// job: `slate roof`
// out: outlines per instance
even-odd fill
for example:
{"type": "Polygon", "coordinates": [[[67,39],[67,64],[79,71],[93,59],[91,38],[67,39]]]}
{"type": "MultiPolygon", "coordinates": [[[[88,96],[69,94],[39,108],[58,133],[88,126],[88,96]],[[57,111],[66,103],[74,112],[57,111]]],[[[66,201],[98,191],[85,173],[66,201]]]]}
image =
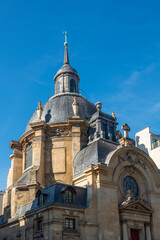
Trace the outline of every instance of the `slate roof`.
{"type": "MultiPolygon", "coordinates": [[[[27,213],[31,213],[29,212],[35,211],[46,206],[51,205],[55,205],[67,207],[77,208],[81,208],[83,209],[87,207],[87,190],[86,188],[70,185],[59,183],[54,183],[54,184],[47,187],[38,191],[45,195],[45,199],[44,203],[40,206],[38,206],[38,199],[36,196],[35,200],[24,205],[18,206],[17,210],[14,217],[12,219],[13,220],[25,215],[27,213]],[[64,193],[66,189],[70,188],[73,192],[73,203],[69,203],[65,202],[64,193]]],[[[0,217],[0,224],[2,224],[4,223],[3,219],[3,215],[1,216],[0,217]]],[[[9,222],[11,219],[8,219],[9,222]]]]}
{"type": "Polygon", "coordinates": [[[79,77],[77,71],[72,67],[68,64],[64,64],[57,72],[54,78],[55,79],[61,74],[69,73],[76,74],[76,77],[77,75],[79,79],[79,77]]]}
{"type": "Polygon", "coordinates": [[[14,185],[16,186],[17,185],[26,185],[28,183],[30,175],[30,169],[29,169],[22,174],[22,175],[17,181],[14,185]]]}
{"type": "MultiPolygon", "coordinates": [[[[54,184],[47,187],[38,191],[45,195],[45,203],[40,206],[38,206],[38,199],[36,196],[35,200],[24,205],[18,206],[16,213],[13,219],[15,219],[22,216],[26,213],[30,212],[35,211],[46,206],[51,205],[65,206],[75,208],[86,208],[87,206],[87,189],[85,188],[59,183],[54,183],[54,184]],[[72,190],[73,190],[73,203],[69,203],[65,202],[64,195],[64,190],[68,188],[72,190]]],[[[0,216],[0,224],[4,223],[3,222],[3,216],[0,216]]]]}
{"type": "Polygon", "coordinates": [[[90,121],[90,123],[94,121],[94,120],[98,118],[110,120],[115,122],[115,120],[112,116],[101,111],[97,111],[91,116],[90,121]]]}
{"type": "Polygon", "coordinates": [[[119,145],[112,142],[105,141],[101,139],[97,139],[97,140],[91,143],[86,147],[78,152],[75,157],[73,162],[74,170],[74,174],[75,176],[81,173],[88,167],[92,165],[95,165],[99,163],[108,165],[107,157],[108,155],[117,150],[118,146],[119,145]]]}
{"type": "MultiPolygon", "coordinates": [[[[73,117],[73,113],[72,104],[74,100],[74,96],[78,97],[77,98],[77,101],[79,105],[78,111],[78,115],[82,118],[86,119],[86,121],[89,121],[90,117],[97,111],[96,108],[95,104],[94,104],[90,102],[79,94],[71,93],[63,93],[65,94],[60,94],[55,96],[50,99],[45,103],[42,106],[43,110],[41,120],[46,121],[48,124],[55,123],[67,122],[67,119],[73,117]]],[[[37,112],[35,111],[31,117],[26,127],[26,131],[30,130],[31,128],[29,124],[34,122],[37,121],[37,112]]]]}
{"type": "MultiPolygon", "coordinates": [[[[86,204],[87,198],[87,189],[82,187],[78,187],[76,186],[59,183],[54,183],[54,184],[43,189],[42,188],[41,192],[46,195],[45,202],[41,207],[51,204],[63,206],[73,207],[80,208],[85,208],[87,203],[86,204]],[[64,195],[64,190],[67,188],[73,189],[73,195],[74,193],[73,199],[74,199],[73,203],[69,203],[65,202],[64,195]]],[[[31,211],[36,209],[39,208],[37,204],[38,198],[36,198],[33,202],[31,209],[31,211]]]]}

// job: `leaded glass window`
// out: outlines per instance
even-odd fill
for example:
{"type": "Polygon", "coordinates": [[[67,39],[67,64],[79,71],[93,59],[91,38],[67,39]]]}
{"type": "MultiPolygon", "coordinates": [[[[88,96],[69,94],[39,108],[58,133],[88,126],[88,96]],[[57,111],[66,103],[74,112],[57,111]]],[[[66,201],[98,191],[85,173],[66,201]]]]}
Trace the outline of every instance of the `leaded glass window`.
{"type": "Polygon", "coordinates": [[[76,90],[76,81],[73,79],[71,79],[70,82],[70,92],[74,92],[75,94],[76,90]]]}
{"type": "Polygon", "coordinates": [[[134,178],[130,177],[131,176],[126,176],[123,180],[123,189],[126,194],[128,191],[129,189],[131,193],[135,198],[138,194],[138,187],[137,183],[134,178]]]}
{"type": "Polygon", "coordinates": [[[73,192],[70,190],[66,190],[65,193],[65,202],[70,203],[74,202],[73,201],[73,192]]]}
{"type": "Polygon", "coordinates": [[[26,149],[25,162],[25,169],[31,166],[32,166],[32,144],[29,144],[26,149]]]}

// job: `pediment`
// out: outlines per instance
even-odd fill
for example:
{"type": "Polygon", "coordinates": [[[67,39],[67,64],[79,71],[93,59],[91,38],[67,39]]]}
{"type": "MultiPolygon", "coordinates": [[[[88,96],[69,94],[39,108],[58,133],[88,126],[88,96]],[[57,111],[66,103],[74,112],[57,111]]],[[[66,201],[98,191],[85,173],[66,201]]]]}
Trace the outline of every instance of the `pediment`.
{"type": "Polygon", "coordinates": [[[153,209],[146,203],[144,201],[138,200],[133,201],[127,202],[127,201],[122,203],[122,205],[120,207],[121,212],[123,210],[127,211],[126,210],[138,211],[148,213],[153,213],[153,209]]]}

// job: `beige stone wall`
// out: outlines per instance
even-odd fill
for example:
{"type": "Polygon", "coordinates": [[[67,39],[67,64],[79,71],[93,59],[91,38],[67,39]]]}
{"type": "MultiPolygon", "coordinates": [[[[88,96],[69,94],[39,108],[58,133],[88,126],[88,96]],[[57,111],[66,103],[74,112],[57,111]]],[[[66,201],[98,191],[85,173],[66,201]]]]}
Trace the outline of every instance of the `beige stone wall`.
{"type": "Polygon", "coordinates": [[[55,206],[50,206],[48,209],[40,210],[35,213],[30,214],[27,218],[26,227],[26,238],[29,239],[33,239],[33,237],[37,236],[37,237],[42,233],[38,231],[37,230],[37,225],[36,225],[38,220],[41,219],[43,220],[42,230],[44,238],[45,239],[53,239],[57,240],[62,239],[71,239],[69,238],[76,240],[80,239],[82,240],[84,235],[84,230],[83,226],[84,218],[84,210],[80,210],[78,209],[65,207],[55,206]],[[75,219],[75,230],[65,230],[65,218],[70,218],[75,219]]]}

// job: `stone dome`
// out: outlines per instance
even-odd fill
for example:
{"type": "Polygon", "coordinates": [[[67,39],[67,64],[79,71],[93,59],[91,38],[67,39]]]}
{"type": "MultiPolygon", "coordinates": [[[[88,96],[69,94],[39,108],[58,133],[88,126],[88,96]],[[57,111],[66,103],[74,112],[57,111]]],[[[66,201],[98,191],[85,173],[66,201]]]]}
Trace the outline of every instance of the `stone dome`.
{"type": "MultiPolygon", "coordinates": [[[[80,95],[75,93],[62,93],[64,94],[59,94],[50,98],[47,102],[42,105],[43,110],[42,113],[41,120],[44,121],[49,124],[67,122],[67,118],[72,118],[74,114],[73,113],[72,104],[74,100],[74,96],[76,96],[77,100],[78,105],[79,103],[78,111],[78,115],[82,118],[83,118],[87,121],[89,121],[90,117],[97,111],[95,105],[80,95]]],[[[31,117],[26,127],[26,132],[30,130],[31,129],[30,124],[31,123],[35,122],[38,120],[37,111],[35,111],[31,117]]]]}

